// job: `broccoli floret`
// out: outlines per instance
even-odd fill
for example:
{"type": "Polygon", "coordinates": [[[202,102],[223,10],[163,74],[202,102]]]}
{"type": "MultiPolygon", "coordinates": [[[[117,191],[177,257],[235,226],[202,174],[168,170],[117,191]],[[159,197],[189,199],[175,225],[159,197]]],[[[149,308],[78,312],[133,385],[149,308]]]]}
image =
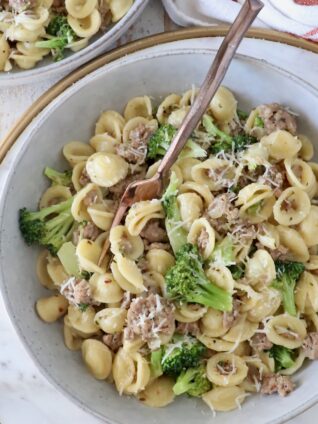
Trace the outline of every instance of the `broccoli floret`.
{"type": "Polygon", "coordinates": [[[305,269],[304,264],[297,262],[293,262],[276,260],[275,262],[276,274],[276,278],[272,284],[274,288],[280,291],[283,301],[284,310],[291,315],[296,316],[296,309],[294,295],[294,291],[296,283],[305,269]]]}
{"type": "Polygon", "coordinates": [[[46,167],[44,171],[44,175],[50,179],[54,185],[70,186],[72,182],[72,172],[71,170],[67,170],[63,172],[56,171],[55,169],[48,167],[46,167]]]}
{"type": "Polygon", "coordinates": [[[231,272],[232,276],[234,280],[238,280],[242,278],[244,276],[245,272],[245,268],[244,264],[240,264],[236,265],[230,265],[229,268],[231,272]]]}
{"type": "Polygon", "coordinates": [[[168,237],[172,248],[175,254],[180,248],[180,247],[187,243],[187,234],[186,230],[182,227],[182,220],[177,200],[178,190],[180,183],[174,172],[172,172],[170,178],[170,182],[162,198],[162,203],[165,213],[166,217],[165,224],[168,237]]]}
{"type": "Polygon", "coordinates": [[[157,378],[161,376],[163,373],[162,367],[161,363],[163,355],[163,349],[161,348],[157,350],[152,352],[151,354],[150,361],[150,365],[151,375],[153,378],[157,378]]]}
{"type": "Polygon", "coordinates": [[[183,371],[189,368],[198,366],[202,358],[206,351],[206,347],[195,338],[190,336],[185,337],[177,335],[175,335],[173,339],[173,343],[166,346],[163,356],[161,360],[161,364],[163,373],[169,375],[173,376],[177,376],[183,371]]]}
{"type": "Polygon", "coordinates": [[[74,220],[71,211],[71,207],[73,198],[70,199],[58,204],[44,208],[39,211],[30,211],[25,208],[20,209],[19,214],[19,226],[23,237],[27,244],[39,244],[48,248],[52,254],[56,255],[57,252],[65,241],[68,241],[69,238],[73,229],[74,220]]]}
{"type": "MultiPolygon", "coordinates": [[[[166,152],[170,146],[177,131],[176,128],[169,124],[164,124],[159,127],[151,137],[148,144],[148,150],[147,157],[150,159],[156,159],[165,155],[166,152]]],[[[196,158],[203,158],[207,156],[207,152],[196,143],[191,140],[188,140],[184,149],[179,156],[181,158],[189,157],[196,158]]]]}
{"type": "Polygon", "coordinates": [[[254,124],[255,127],[264,128],[265,124],[264,126],[264,122],[262,118],[258,115],[255,117],[254,124]]]}
{"type": "Polygon", "coordinates": [[[257,142],[256,138],[247,134],[240,134],[232,137],[219,129],[217,127],[213,122],[212,118],[208,115],[204,115],[202,121],[204,127],[208,133],[214,137],[216,141],[212,144],[211,149],[212,153],[216,154],[222,151],[227,152],[237,152],[245,149],[248,145],[253,144],[257,142]]]}
{"type": "Polygon", "coordinates": [[[89,272],[85,270],[82,270],[80,274],[80,277],[88,281],[91,277],[94,274],[91,272],[89,272]]]}
{"type": "Polygon", "coordinates": [[[203,267],[203,261],[199,253],[197,246],[188,243],[181,247],[176,254],[176,264],[170,268],[165,277],[167,294],[168,297],[176,301],[188,303],[198,303],[222,311],[230,311],[232,308],[232,297],[230,293],[218,287],[209,280],[205,274],[203,267]]]}
{"type": "Polygon", "coordinates": [[[76,306],[80,309],[81,312],[85,312],[89,305],[84,303],[81,303],[76,306]]]}
{"type": "Polygon", "coordinates": [[[283,369],[286,369],[292,367],[295,363],[294,359],[295,355],[294,351],[291,349],[279,345],[275,345],[267,352],[269,352],[269,356],[273,358],[275,361],[275,371],[278,372],[283,369]]]}
{"type": "Polygon", "coordinates": [[[240,109],[237,109],[237,114],[239,119],[242,120],[246,120],[248,118],[249,114],[246,112],[240,109]]]}
{"type": "Polygon", "coordinates": [[[175,384],[173,387],[173,391],[176,395],[180,395],[186,393],[191,396],[198,397],[202,395],[210,390],[212,386],[211,382],[207,379],[205,366],[202,364],[198,367],[194,368],[190,368],[185,371],[181,372],[177,379],[175,384]]]}
{"type": "Polygon", "coordinates": [[[76,34],[68,23],[66,16],[54,16],[50,22],[46,30],[47,34],[53,36],[53,38],[36,42],[35,46],[39,48],[52,49],[52,54],[56,62],[64,58],[64,51],[65,47],[76,39],[76,34]]]}
{"type": "Polygon", "coordinates": [[[256,137],[248,135],[249,134],[239,134],[233,137],[233,139],[234,151],[237,152],[243,150],[248,146],[252,144],[254,144],[258,141],[256,137]]]}
{"type": "Polygon", "coordinates": [[[232,239],[228,236],[226,236],[222,241],[217,243],[211,255],[208,260],[209,262],[213,262],[217,265],[228,266],[233,265],[235,264],[235,260],[233,248],[233,244],[232,239]]]}

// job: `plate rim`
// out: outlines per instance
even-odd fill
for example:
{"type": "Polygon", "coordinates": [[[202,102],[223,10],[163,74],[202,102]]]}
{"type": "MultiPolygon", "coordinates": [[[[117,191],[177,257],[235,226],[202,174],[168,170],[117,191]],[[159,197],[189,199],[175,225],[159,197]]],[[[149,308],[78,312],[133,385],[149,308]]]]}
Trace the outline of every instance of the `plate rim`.
{"type": "MultiPolygon", "coordinates": [[[[63,78],[46,91],[36,100],[30,106],[18,120],[0,142],[0,164],[2,163],[10,149],[18,138],[36,116],[52,101],[61,93],[74,83],[95,70],[122,57],[139,51],[145,49],[171,42],[197,38],[216,37],[224,37],[229,29],[229,25],[215,27],[189,28],[152,35],[129,43],[104,54],[81,66],[63,78]]],[[[250,29],[247,34],[247,38],[251,38],[281,43],[303,49],[318,54],[318,44],[284,33],[273,30],[263,29],[250,29]]]]}
{"type": "MultiPolygon", "coordinates": [[[[40,363],[37,356],[34,354],[24,336],[19,325],[15,322],[11,302],[1,277],[0,285],[6,311],[11,322],[25,350],[37,367],[37,368],[47,381],[73,403],[82,409],[82,410],[98,419],[108,423],[110,423],[109,418],[102,416],[99,412],[95,411],[81,401],[81,399],[73,395],[69,390],[62,386],[58,382],[40,363]]],[[[318,93],[318,89],[314,87],[300,78],[277,66],[256,58],[253,58],[243,54],[238,54],[237,57],[251,62],[255,62],[271,68],[282,74],[291,76],[294,79],[301,85],[307,87],[317,95],[318,93]]],[[[316,395],[291,412],[289,412],[282,416],[269,421],[268,424],[281,424],[307,410],[317,403],[318,399],[318,395],[316,395]]],[[[12,169],[7,173],[6,171],[6,177],[1,191],[0,200],[4,199],[8,190],[9,179],[14,171],[12,169]]],[[[182,54],[187,51],[207,54],[208,50],[216,51],[216,49],[196,49],[188,47],[176,50],[176,54],[182,54]]],[[[145,55],[139,57],[135,60],[143,60],[150,56],[145,51],[145,55]]],[[[156,57],[163,56],[166,52],[153,53],[156,57]]],[[[1,211],[3,211],[6,203],[2,202],[1,211]]],[[[104,65],[99,65],[94,70],[96,71],[104,65]]],[[[119,422],[111,420],[112,424],[119,424],[119,422]]],[[[0,241],[0,252],[2,245],[0,241]]],[[[124,55],[120,58],[124,60],[124,55]]],[[[51,104],[50,100],[47,104],[51,104]]]]}

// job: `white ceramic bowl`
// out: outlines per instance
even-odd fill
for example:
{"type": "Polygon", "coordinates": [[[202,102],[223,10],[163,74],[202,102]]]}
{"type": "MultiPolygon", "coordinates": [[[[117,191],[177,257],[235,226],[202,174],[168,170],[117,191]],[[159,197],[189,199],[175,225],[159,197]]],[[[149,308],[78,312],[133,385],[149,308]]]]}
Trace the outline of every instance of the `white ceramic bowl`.
{"type": "Polygon", "coordinates": [[[100,32],[91,39],[87,47],[76,52],[67,51],[64,59],[58,62],[54,62],[51,56],[45,58],[41,61],[33,68],[29,70],[23,70],[16,67],[10,72],[0,72],[0,86],[15,85],[29,83],[35,83],[46,78],[54,76],[62,76],[74,69],[94,58],[111,48],[114,44],[131,26],[139,17],[147,4],[149,0],[134,0],[134,3],[125,16],[119,21],[111,26],[104,34],[100,32]]]}
{"type": "MultiPolygon", "coordinates": [[[[119,396],[113,387],[105,382],[97,381],[88,373],[78,353],[68,352],[63,343],[61,324],[48,325],[39,320],[34,311],[34,304],[37,298],[47,294],[46,290],[38,284],[35,273],[36,249],[27,247],[22,241],[17,224],[18,209],[22,207],[35,208],[38,200],[47,183],[41,174],[45,165],[62,167],[60,151],[63,145],[70,140],[88,141],[96,119],[102,110],[109,108],[120,110],[132,96],[147,94],[157,98],[171,92],[181,92],[188,89],[192,84],[200,84],[212,60],[211,51],[182,49],[167,47],[159,53],[140,52],[121,59],[94,72],[72,86],[56,99],[34,120],[20,137],[7,157],[4,166],[10,169],[3,176],[0,213],[1,219],[0,261],[1,285],[8,312],[22,340],[41,371],[53,384],[77,404],[110,423],[133,423],[162,424],[170,422],[177,424],[191,423],[210,424],[212,420],[212,413],[200,400],[181,398],[167,408],[156,410],[143,406],[134,399],[119,396]]],[[[318,122],[314,112],[317,108],[317,92],[310,86],[289,74],[260,61],[237,55],[230,68],[224,83],[235,93],[243,110],[258,104],[276,101],[289,106],[301,116],[299,128],[314,140],[318,130],[318,122]]],[[[298,389],[284,399],[277,396],[249,396],[241,410],[218,414],[213,422],[219,424],[249,423],[258,424],[274,424],[281,423],[312,405],[318,399],[318,360],[304,367],[294,378],[298,389]]]]}

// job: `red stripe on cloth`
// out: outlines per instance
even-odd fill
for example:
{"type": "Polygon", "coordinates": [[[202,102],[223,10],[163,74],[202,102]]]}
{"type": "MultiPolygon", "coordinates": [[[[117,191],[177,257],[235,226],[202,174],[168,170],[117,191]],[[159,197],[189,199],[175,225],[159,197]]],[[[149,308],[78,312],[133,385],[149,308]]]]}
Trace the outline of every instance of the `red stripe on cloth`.
{"type": "Polygon", "coordinates": [[[304,34],[304,37],[310,37],[315,35],[318,34],[318,28],[316,28],[312,30],[307,32],[307,33],[304,34]]]}
{"type": "Polygon", "coordinates": [[[301,5],[309,6],[318,5],[318,0],[294,0],[295,3],[301,5]]]}

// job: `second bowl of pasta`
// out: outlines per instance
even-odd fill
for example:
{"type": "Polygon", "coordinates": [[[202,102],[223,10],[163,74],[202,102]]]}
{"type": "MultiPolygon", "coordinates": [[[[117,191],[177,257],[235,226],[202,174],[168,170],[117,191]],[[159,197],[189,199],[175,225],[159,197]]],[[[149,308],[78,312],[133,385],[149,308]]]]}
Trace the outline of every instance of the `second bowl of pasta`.
{"type": "Polygon", "coordinates": [[[129,182],[152,176],[195,97],[200,83],[211,60],[211,51],[163,50],[158,54],[142,52],[99,69],[70,87],[38,116],[19,139],[6,160],[12,164],[4,176],[1,198],[1,282],[8,310],[19,333],[36,362],[49,379],[70,398],[101,418],[114,423],[142,420],[154,424],[161,424],[169,420],[179,424],[185,420],[209,423],[213,414],[216,423],[229,423],[252,419],[257,424],[281,423],[315,402],[318,392],[316,378],[318,351],[318,307],[317,168],[314,142],[318,127],[313,111],[317,101],[317,93],[303,82],[267,64],[239,56],[235,58],[224,81],[172,169],[162,197],[137,203],[130,208],[122,224],[109,231],[121,195],[129,182]],[[111,254],[99,265],[98,260],[106,238],[110,241],[111,254]],[[23,270],[23,277],[17,273],[15,263],[23,270]]]}
{"type": "Polygon", "coordinates": [[[6,0],[0,4],[0,85],[35,82],[40,77],[62,75],[95,57],[109,48],[131,25],[140,15],[148,0],[87,0],[83,1],[73,0],[6,0]]]}

